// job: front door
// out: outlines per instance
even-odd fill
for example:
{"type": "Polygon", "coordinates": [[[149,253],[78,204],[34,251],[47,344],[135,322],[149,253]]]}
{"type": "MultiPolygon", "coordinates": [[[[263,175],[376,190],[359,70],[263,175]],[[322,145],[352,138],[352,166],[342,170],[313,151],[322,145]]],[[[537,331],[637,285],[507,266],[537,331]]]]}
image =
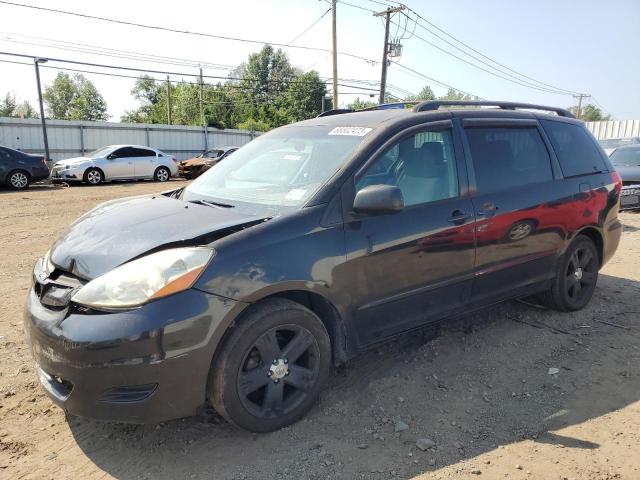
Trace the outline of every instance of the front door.
{"type": "Polygon", "coordinates": [[[347,187],[353,192],[370,185],[385,184],[398,186],[403,193],[405,208],[396,214],[368,216],[354,214],[350,206],[345,213],[345,224],[347,267],[352,280],[352,302],[354,325],[360,345],[371,344],[391,335],[414,328],[462,309],[469,292],[474,263],[474,236],[472,204],[466,193],[467,188],[465,167],[460,154],[460,143],[455,141],[451,122],[438,122],[437,126],[415,128],[394,138],[359,172],[347,187]]]}
{"type": "Polygon", "coordinates": [[[474,193],[472,197],[476,216],[476,275],[473,283],[471,305],[489,303],[520,293],[527,293],[527,289],[544,282],[554,275],[557,255],[562,247],[566,233],[564,217],[571,199],[565,197],[563,182],[558,179],[559,173],[550,154],[549,149],[535,120],[465,120],[464,129],[468,144],[470,179],[474,193]]]}

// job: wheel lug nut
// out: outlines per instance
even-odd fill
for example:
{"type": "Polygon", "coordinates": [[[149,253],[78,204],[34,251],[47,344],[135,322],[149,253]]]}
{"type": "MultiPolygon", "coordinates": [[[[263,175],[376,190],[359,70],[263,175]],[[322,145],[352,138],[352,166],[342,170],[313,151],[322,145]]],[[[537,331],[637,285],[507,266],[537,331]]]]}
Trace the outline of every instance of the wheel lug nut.
{"type": "Polygon", "coordinates": [[[278,362],[277,359],[274,359],[272,363],[274,364],[272,365],[277,365],[278,362]]]}
{"type": "Polygon", "coordinates": [[[284,364],[288,364],[288,359],[285,358],[284,360],[284,364]]]}
{"type": "Polygon", "coordinates": [[[274,379],[274,383],[278,383],[279,381],[279,379],[274,379]]]}

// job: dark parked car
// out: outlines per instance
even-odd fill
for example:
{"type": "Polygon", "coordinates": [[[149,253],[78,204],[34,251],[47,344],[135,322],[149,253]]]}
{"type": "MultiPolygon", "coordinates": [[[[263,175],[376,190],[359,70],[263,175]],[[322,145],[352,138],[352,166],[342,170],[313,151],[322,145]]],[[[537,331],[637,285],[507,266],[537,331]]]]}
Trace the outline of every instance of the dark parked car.
{"type": "Polygon", "coordinates": [[[251,431],[271,431],[298,420],[312,407],[333,364],[341,364],[359,352],[399,334],[505,300],[538,294],[544,304],[561,311],[577,311],[590,302],[601,267],[614,255],[623,228],[618,218],[621,180],[586,127],[566,110],[503,102],[423,102],[410,109],[382,109],[324,116],[276,129],[255,140],[186,187],[160,195],[132,197],[101,204],[75,222],[36,263],[25,312],[25,328],[42,384],[54,402],[72,414],[116,421],[154,422],[198,413],[208,401],[229,421],[251,431]],[[495,106],[499,108],[442,109],[449,106],[495,106]],[[556,115],[521,110],[554,110],[556,115]]]}
{"type": "Polygon", "coordinates": [[[610,155],[610,160],[622,178],[624,187],[622,192],[621,203],[621,210],[635,210],[640,209],[640,143],[633,145],[623,146],[614,150],[610,155]]]}
{"type": "Polygon", "coordinates": [[[27,189],[31,183],[48,178],[50,173],[47,162],[44,156],[28,154],[23,152],[6,147],[0,145],[0,184],[12,189],[17,190],[27,189]]]}
{"type": "Polygon", "coordinates": [[[208,150],[204,152],[196,157],[186,160],[180,162],[178,166],[178,172],[179,176],[189,179],[194,179],[218,163],[232,153],[236,151],[239,147],[222,147],[219,148],[208,150]]]}

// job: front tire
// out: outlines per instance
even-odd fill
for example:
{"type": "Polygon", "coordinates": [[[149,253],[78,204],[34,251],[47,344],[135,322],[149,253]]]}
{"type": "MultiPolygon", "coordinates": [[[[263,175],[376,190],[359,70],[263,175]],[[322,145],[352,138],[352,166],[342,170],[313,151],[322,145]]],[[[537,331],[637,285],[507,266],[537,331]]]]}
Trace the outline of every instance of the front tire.
{"type": "Polygon", "coordinates": [[[91,167],[85,171],[83,178],[84,182],[93,185],[97,185],[104,181],[104,176],[101,170],[97,168],[91,167]]]}
{"type": "Polygon", "coordinates": [[[331,361],[331,349],[329,336],[321,320],[307,308],[297,303],[284,299],[270,299],[256,305],[236,324],[213,362],[208,385],[208,399],[217,411],[230,422],[251,432],[269,432],[294,423],[306,414],[316,401],[323,385],[328,377],[331,361]]]}
{"type": "Polygon", "coordinates": [[[600,265],[598,252],[594,243],[590,238],[584,235],[579,235],[571,244],[559,262],[558,268],[553,285],[547,292],[543,293],[540,299],[545,306],[556,310],[568,312],[582,309],[588,304],[594,292],[597,282],[600,265]]]}
{"type": "Polygon", "coordinates": [[[14,170],[9,173],[6,178],[6,183],[8,187],[14,190],[24,190],[28,188],[30,183],[30,177],[28,173],[22,170],[14,170]]]}
{"type": "Polygon", "coordinates": [[[165,182],[169,180],[171,176],[171,173],[168,168],[164,167],[158,167],[155,171],[154,176],[154,180],[158,182],[165,182]]]}

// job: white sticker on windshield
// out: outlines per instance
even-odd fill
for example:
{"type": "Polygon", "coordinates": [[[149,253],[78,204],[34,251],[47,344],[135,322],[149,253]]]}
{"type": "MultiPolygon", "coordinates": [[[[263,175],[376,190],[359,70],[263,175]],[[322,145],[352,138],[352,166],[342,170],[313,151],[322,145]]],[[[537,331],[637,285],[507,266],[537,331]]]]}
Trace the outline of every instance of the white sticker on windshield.
{"type": "Polygon", "coordinates": [[[354,136],[364,136],[372,130],[372,128],[364,127],[347,127],[343,126],[341,127],[336,127],[327,134],[329,135],[333,135],[354,136]]]}
{"type": "Polygon", "coordinates": [[[304,196],[307,190],[303,189],[293,189],[286,194],[286,199],[291,200],[301,200],[304,196]]]}

